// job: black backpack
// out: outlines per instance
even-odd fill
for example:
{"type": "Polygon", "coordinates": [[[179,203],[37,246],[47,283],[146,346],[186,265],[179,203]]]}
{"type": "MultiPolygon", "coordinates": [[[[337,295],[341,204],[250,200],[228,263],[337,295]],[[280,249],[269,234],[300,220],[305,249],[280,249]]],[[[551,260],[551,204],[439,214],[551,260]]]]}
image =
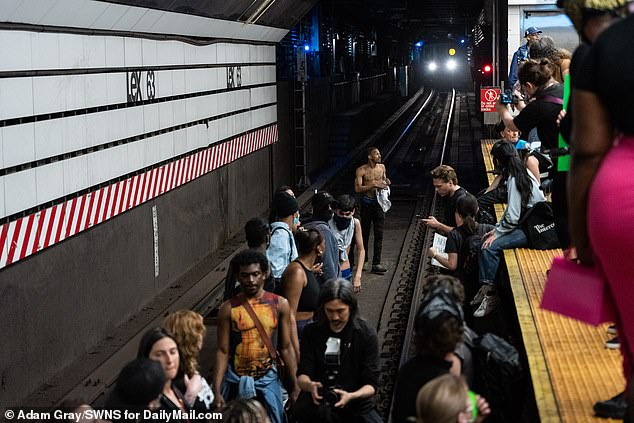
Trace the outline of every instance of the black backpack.
{"type": "Polygon", "coordinates": [[[503,339],[491,333],[487,333],[475,340],[475,376],[476,382],[475,391],[484,396],[491,405],[492,413],[491,422],[510,422],[518,419],[521,412],[523,396],[523,371],[518,352],[516,348],[503,339]]]}
{"type": "Polygon", "coordinates": [[[479,269],[479,256],[482,245],[482,235],[476,234],[465,236],[463,232],[463,242],[461,248],[462,267],[461,274],[464,277],[468,279],[477,278],[479,269]]]}

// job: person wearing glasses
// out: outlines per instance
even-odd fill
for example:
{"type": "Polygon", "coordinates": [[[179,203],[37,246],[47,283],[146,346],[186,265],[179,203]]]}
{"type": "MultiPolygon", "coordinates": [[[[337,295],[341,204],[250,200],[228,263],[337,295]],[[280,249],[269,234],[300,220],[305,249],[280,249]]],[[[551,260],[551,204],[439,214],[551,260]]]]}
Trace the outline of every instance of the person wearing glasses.
{"type": "Polygon", "coordinates": [[[342,278],[352,282],[354,292],[358,293],[361,289],[362,264],[365,259],[365,251],[363,243],[363,236],[360,220],[354,217],[356,206],[354,196],[345,194],[338,197],[335,203],[333,204],[334,212],[333,216],[328,223],[337,242],[338,247],[342,278]],[[353,276],[349,255],[353,241],[355,245],[355,258],[356,268],[353,276]]]}

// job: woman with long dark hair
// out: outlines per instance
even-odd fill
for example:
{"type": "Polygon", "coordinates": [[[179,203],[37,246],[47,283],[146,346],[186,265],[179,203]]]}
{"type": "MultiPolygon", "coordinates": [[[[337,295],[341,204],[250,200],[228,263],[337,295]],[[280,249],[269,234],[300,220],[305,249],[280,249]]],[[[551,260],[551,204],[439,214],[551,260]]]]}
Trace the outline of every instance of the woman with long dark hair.
{"type": "Polygon", "coordinates": [[[481,287],[470,305],[480,305],[474,313],[474,317],[482,317],[494,310],[499,301],[495,290],[494,283],[500,259],[504,249],[516,248],[528,245],[526,234],[519,225],[519,221],[522,211],[531,207],[538,202],[545,201],[545,197],[540,190],[536,180],[519,157],[516,148],[509,143],[500,143],[493,145],[492,154],[495,164],[508,173],[508,191],[507,206],[502,217],[492,230],[483,236],[482,248],[479,258],[479,280],[481,287]]]}

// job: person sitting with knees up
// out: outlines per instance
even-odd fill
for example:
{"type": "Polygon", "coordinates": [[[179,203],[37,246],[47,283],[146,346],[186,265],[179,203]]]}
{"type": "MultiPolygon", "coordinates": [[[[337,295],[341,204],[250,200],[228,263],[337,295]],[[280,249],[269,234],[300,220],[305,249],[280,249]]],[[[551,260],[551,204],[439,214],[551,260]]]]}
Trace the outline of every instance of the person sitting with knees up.
{"type": "Polygon", "coordinates": [[[419,390],[416,399],[417,423],[464,423],[471,422],[478,423],[483,421],[490,415],[491,411],[489,404],[484,398],[472,392],[462,378],[451,374],[446,374],[433,379],[419,390]]]}
{"type": "Polygon", "coordinates": [[[307,229],[299,227],[295,235],[295,240],[300,256],[288,266],[282,276],[281,285],[282,296],[288,300],[294,325],[291,325],[292,337],[292,342],[296,356],[299,357],[299,343],[304,328],[311,323],[318,305],[318,299],[320,287],[316,277],[312,270],[316,262],[324,253],[325,243],[319,231],[315,229],[307,229]]]}
{"type": "Polygon", "coordinates": [[[351,195],[345,194],[338,197],[334,205],[334,215],[328,223],[338,245],[342,277],[352,282],[354,291],[358,293],[361,289],[362,266],[365,259],[365,251],[363,243],[362,229],[360,221],[354,217],[355,209],[355,199],[351,195]],[[349,254],[353,240],[355,245],[356,258],[355,262],[357,266],[353,277],[349,256],[349,254]]]}
{"type": "Polygon", "coordinates": [[[213,393],[207,381],[199,373],[198,357],[203,345],[204,338],[206,333],[206,328],[204,324],[202,315],[190,310],[180,310],[169,313],[163,320],[162,327],[175,336],[181,353],[181,361],[184,366],[184,380],[189,381],[196,379],[199,381],[201,388],[198,392],[189,392],[190,396],[186,398],[193,408],[202,412],[211,411],[214,397],[213,393]]]}
{"type": "Polygon", "coordinates": [[[509,174],[508,183],[507,206],[500,221],[496,224],[494,229],[484,235],[478,263],[479,269],[479,282],[481,286],[470,305],[478,307],[474,313],[474,317],[482,317],[490,313],[496,308],[499,301],[494,284],[501,257],[504,249],[523,247],[528,245],[528,240],[525,232],[519,225],[519,221],[522,211],[532,207],[537,203],[546,200],[540,189],[535,178],[527,169],[518,156],[517,151],[511,144],[503,142],[496,145],[492,152],[494,163],[509,174]]]}
{"type": "Polygon", "coordinates": [[[476,199],[472,194],[468,193],[457,199],[456,204],[455,218],[457,226],[449,232],[444,250],[448,254],[447,258],[441,257],[433,247],[429,247],[429,255],[453,272],[463,283],[468,298],[473,298],[478,288],[478,258],[482,243],[483,235],[494,229],[494,225],[477,223],[475,219],[478,212],[478,204],[476,199]]]}
{"type": "Polygon", "coordinates": [[[399,423],[406,422],[416,414],[415,404],[417,391],[433,378],[450,372],[459,376],[461,371],[459,359],[453,354],[458,345],[463,339],[464,329],[462,309],[454,297],[451,291],[442,287],[438,287],[432,291],[428,293],[417,311],[415,319],[415,339],[416,355],[401,367],[397,376],[392,414],[393,421],[399,423]]]}

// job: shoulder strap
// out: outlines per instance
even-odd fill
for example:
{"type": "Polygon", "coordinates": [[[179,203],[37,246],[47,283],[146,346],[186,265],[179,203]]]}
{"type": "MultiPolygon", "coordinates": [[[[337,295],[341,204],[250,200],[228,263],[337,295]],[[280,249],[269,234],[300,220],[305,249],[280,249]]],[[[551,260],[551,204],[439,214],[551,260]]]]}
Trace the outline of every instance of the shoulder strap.
{"type": "Polygon", "coordinates": [[[565,104],[564,103],[563,99],[549,95],[546,95],[544,96],[539,99],[546,101],[546,102],[561,105],[565,104]]]}
{"type": "Polygon", "coordinates": [[[276,350],[274,347],[270,338],[266,332],[259,319],[251,306],[245,296],[241,294],[240,297],[243,306],[252,319],[259,333],[261,338],[265,345],[271,357],[275,362],[279,362],[279,358],[276,350]]]}
{"type": "Polygon", "coordinates": [[[293,236],[291,231],[286,229],[286,228],[279,226],[278,225],[271,233],[271,238],[273,235],[278,229],[282,229],[286,232],[288,232],[289,240],[289,262],[291,261],[293,250],[293,245],[292,238],[293,236]]]}

